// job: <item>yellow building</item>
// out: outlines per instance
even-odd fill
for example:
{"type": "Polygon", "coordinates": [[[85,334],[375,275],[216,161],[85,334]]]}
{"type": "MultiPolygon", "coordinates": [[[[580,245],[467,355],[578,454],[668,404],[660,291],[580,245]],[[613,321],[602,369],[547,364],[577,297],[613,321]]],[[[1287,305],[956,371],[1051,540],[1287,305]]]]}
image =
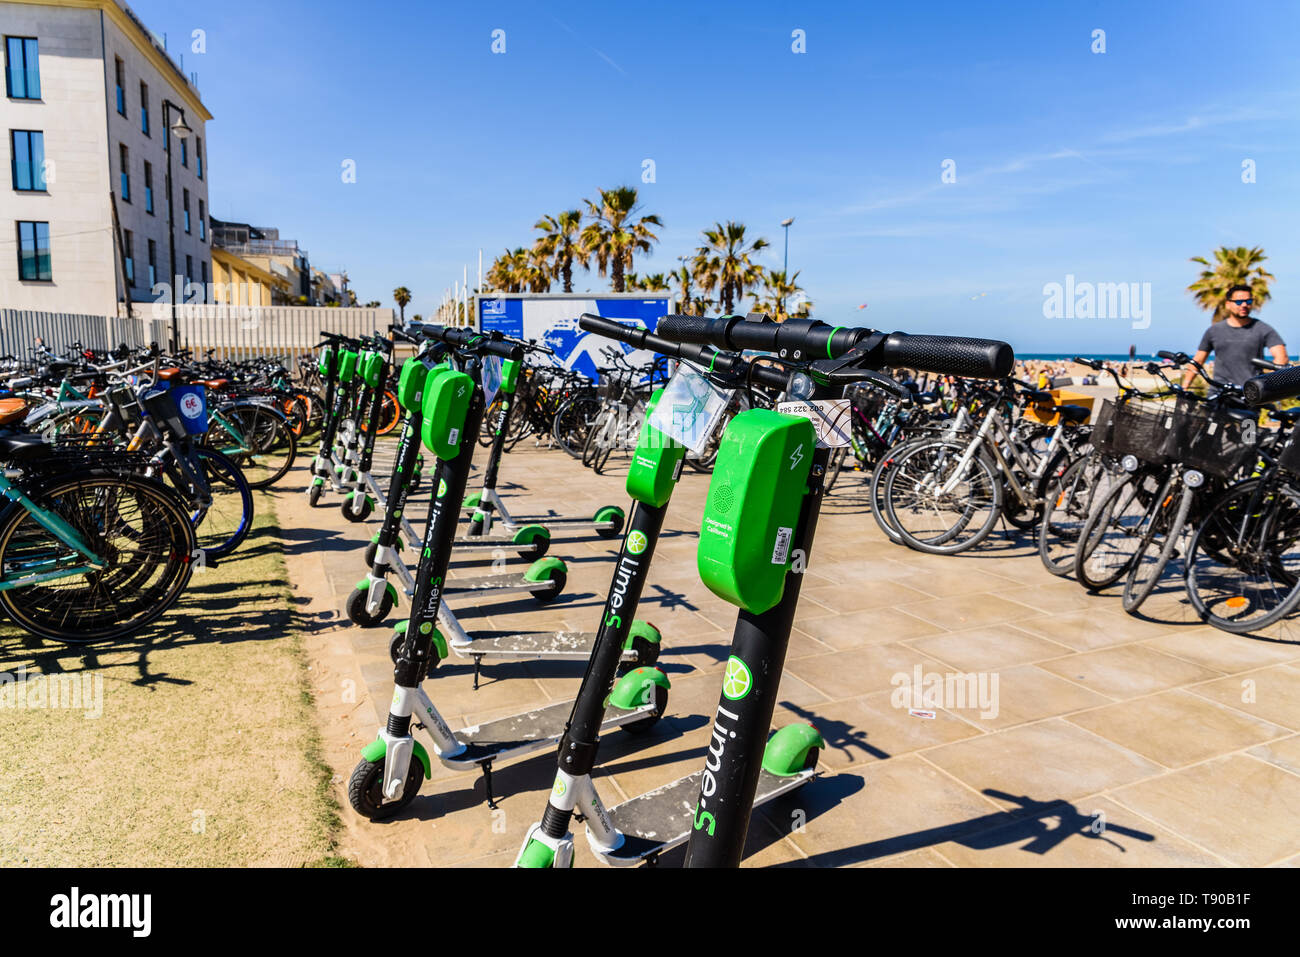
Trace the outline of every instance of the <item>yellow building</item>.
{"type": "Polygon", "coordinates": [[[213,270],[213,288],[209,301],[233,305],[266,306],[286,301],[292,289],[292,285],[287,277],[275,274],[248,260],[234,254],[218,246],[213,246],[211,251],[213,270]]]}

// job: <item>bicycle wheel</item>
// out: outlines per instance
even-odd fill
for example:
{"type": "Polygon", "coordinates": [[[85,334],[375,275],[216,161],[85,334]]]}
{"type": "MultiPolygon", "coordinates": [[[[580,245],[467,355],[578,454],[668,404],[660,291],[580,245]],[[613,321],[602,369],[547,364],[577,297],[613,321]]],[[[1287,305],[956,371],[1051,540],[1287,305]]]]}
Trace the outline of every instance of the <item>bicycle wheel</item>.
{"type": "Polygon", "coordinates": [[[1053,575],[1066,576],[1073,570],[1075,553],[1082,528],[1096,504],[1123,472],[1117,472],[1109,460],[1090,450],[1069,463],[1057,473],[1050,470],[1044,475],[1039,494],[1045,503],[1043,519],[1039,526],[1037,539],[1039,556],[1045,568],[1053,575]]]}
{"type": "Polygon", "coordinates": [[[1300,493],[1289,484],[1263,486],[1260,479],[1251,479],[1228,488],[1208,507],[1206,515],[1192,536],[1185,565],[1185,581],[1190,602],[1204,621],[1226,632],[1242,635],[1266,627],[1288,615],[1300,605],[1300,493]]]}
{"type": "Polygon", "coordinates": [[[609,408],[602,407],[588,432],[583,448],[581,461],[584,466],[590,468],[594,458],[601,445],[601,438],[608,430],[613,414],[609,408]]]}
{"type": "Polygon", "coordinates": [[[297,440],[285,417],[276,410],[256,403],[244,403],[221,410],[222,417],[239,433],[235,435],[218,419],[214,419],[207,441],[238,465],[252,488],[266,488],[280,480],[291,468],[296,457],[297,440]]]}
{"type": "Polygon", "coordinates": [[[1092,590],[1101,590],[1117,582],[1126,574],[1141,542],[1139,530],[1148,509],[1163,482],[1148,473],[1130,477],[1112,488],[1101,500],[1082,528],[1074,559],[1074,574],[1081,584],[1092,590]]]}
{"type": "Polygon", "coordinates": [[[846,447],[841,447],[832,450],[829,457],[823,489],[827,494],[832,490],[839,476],[848,451],[846,447]]]}
{"type": "Polygon", "coordinates": [[[394,392],[385,388],[381,402],[381,409],[379,419],[379,425],[375,433],[380,436],[385,436],[392,433],[400,423],[403,416],[403,410],[394,392]]]}
{"type": "Polygon", "coordinates": [[[252,492],[245,477],[237,465],[218,451],[209,447],[199,446],[193,448],[189,471],[173,460],[168,462],[164,474],[186,503],[196,532],[197,547],[204,556],[216,559],[231,554],[245,539],[251,529],[254,509],[252,492]]]}
{"type": "MultiPolygon", "coordinates": [[[[872,514],[879,528],[893,541],[902,544],[902,538],[898,530],[889,519],[885,502],[885,492],[888,476],[894,464],[893,452],[882,457],[873,471],[870,484],[870,501],[872,514]]],[[[895,451],[902,452],[902,446],[895,451]]]]}
{"type": "Polygon", "coordinates": [[[1185,527],[1195,494],[1193,489],[1184,485],[1175,506],[1172,494],[1164,494],[1154,508],[1148,510],[1140,544],[1129,569],[1122,596],[1124,611],[1131,613],[1136,612],[1149,596],[1163,575],[1175,551],[1180,537],[1185,527]]]}
{"type": "MultiPolygon", "coordinates": [[[[156,482],[139,476],[95,475],[57,478],[30,493],[35,505],[69,523],[105,562],[104,567],[75,577],[57,578],[0,592],[0,605],[17,624],[35,635],[69,644],[84,644],[121,638],[153,622],[175,602],[192,576],[195,539],[191,523],[173,491],[156,482]]],[[[0,567],[7,582],[60,567],[84,565],[84,558],[44,528],[29,511],[10,508],[0,520],[0,567]]]]}
{"type": "Polygon", "coordinates": [[[557,409],[552,425],[552,434],[558,446],[574,458],[581,458],[588,434],[602,407],[600,400],[594,396],[577,396],[567,400],[557,409]]]}
{"type": "Polygon", "coordinates": [[[1002,508],[1001,483],[992,462],[979,451],[962,467],[962,461],[970,443],[940,439],[918,443],[894,457],[894,465],[889,471],[884,494],[886,515],[906,545],[917,550],[934,554],[954,554],[977,545],[991,533],[1002,508]]]}

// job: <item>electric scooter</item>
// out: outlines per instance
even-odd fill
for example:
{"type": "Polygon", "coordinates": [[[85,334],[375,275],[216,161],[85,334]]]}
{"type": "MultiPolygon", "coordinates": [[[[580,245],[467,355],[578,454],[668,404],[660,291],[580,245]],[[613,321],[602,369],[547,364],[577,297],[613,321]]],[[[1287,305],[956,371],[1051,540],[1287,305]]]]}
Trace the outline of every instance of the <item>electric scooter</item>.
{"type": "MultiPolygon", "coordinates": [[[[592,633],[563,631],[514,633],[489,637],[477,637],[466,631],[445,601],[439,605],[438,622],[448,637],[451,650],[474,661],[473,686],[478,690],[483,659],[508,659],[587,660],[595,637],[592,633]]],[[[364,627],[375,627],[388,618],[398,601],[398,588],[387,579],[390,572],[396,574],[408,599],[415,596],[418,580],[397,553],[398,535],[406,497],[394,498],[376,542],[367,551],[371,571],[352,591],[345,606],[349,619],[364,627]]],[[[426,387],[422,377],[434,375],[438,370],[427,357],[418,365],[414,359],[404,367],[398,395],[409,414],[401,438],[393,482],[405,469],[413,453],[413,436],[423,428],[420,390],[426,387]]],[[[636,621],[626,640],[621,660],[631,667],[647,667],[658,661],[660,633],[648,622],[636,621]]],[[[563,589],[564,567],[555,558],[535,563],[514,587],[538,593],[538,585],[553,581],[555,590],[540,592],[539,601],[563,589]],[[544,573],[551,578],[537,580],[544,573]]],[[[395,632],[390,642],[390,652],[395,662],[402,639],[400,632],[395,632]]],[[[418,331],[434,338],[440,327],[428,326],[418,331]]],[[[527,548],[531,540],[522,537],[515,538],[516,547],[527,548]]],[[[507,576],[493,575],[476,581],[493,583],[507,576]]],[[[443,594],[455,593],[453,586],[460,583],[449,583],[443,594]]],[[[464,547],[457,538],[454,551],[459,554],[464,547]]],[[[483,397],[481,383],[475,383],[476,392],[483,397]]],[[[406,525],[408,540],[416,540],[406,525]]]]}
{"type": "MultiPolygon", "coordinates": [[[[449,651],[435,624],[459,515],[459,510],[470,468],[470,454],[484,411],[483,394],[468,373],[444,368],[436,371],[425,383],[422,440],[438,460],[435,475],[438,490],[431,504],[417,576],[417,586],[411,619],[398,627],[402,638],[394,673],[395,687],[387,723],[374,742],[367,746],[349,781],[349,798],[357,812],[372,819],[390,817],[411,802],[433,769],[428,752],[411,735],[413,721],[428,732],[440,762],[456,770],[482,770],[490,806],[495,806],[491,778],[492,763],[552,748],[562,735],[568,705],[563,703],[452,732],[423,689],[423,681],[449,651]]],[[[668,678],[655,668],[641,668],[627,674],[615,688],[598,724],[603,728],[621,727],[635,734],[648,729],[659,720],[667,706],[668,678]]],[[[440,330],[444,340],[471,354],[467,372],[485,355],[516,356],[516,347],[455,329],[440,330]]]]}
{"type": "MultiPolygon", "coordinates": [[[[515,864],[520,867],[570,867],[573,841],[568,829],[575,811],[586,820],[589,846],[606,863],[621,866],[655,862],[663,852],[686,842],[686,866],[733,867],[740,863],[752,809],[811,780],[824,740],[812,726],[794,723],[768,736],[801,584],[814,540],[829,449],[820,447],[809,418],[752,408],[736,415],[723,434],[703,516],[697,564],[705,586],[740,609],[703,770],[606,810],[590,777],[598,752],[599,728],[592,718],[611,682],[610,649],[599,640],[559,751],[557,774],[544,817],[527,832],[515,864]]],[[[1007,375],[1015,362],[1012,347],[1000,342],[950,337],[892,335],[793,319],[780,324],[733,316],[715,320],[691,316],[665,316],[654,335],[586,314],[579,321],[583,329],[693,363],[708,371],[743,374],[803,401],[835,398],[849,384],[866,380],[894,392],[899,386],[875,371],[888,365],[946,374],[990,378],[1007,375]],[[719,354],[712,349],[773,353],[782,370],[719,354]]],[[[642,520],[639,505],[632,522],[642,520]]]]}
{"type": "Polygon", "coordinates": [[[335,448],[339,428],[346,406],[346,390],[341,382],[343,372],[355,368],[355,354],[347,358],[356,341],[344,336],[321,332],[324,341],[319,358],[319,371],[324,381],[326,417],[322,427],[319,448],[311,467],[313,478],[308,488],[309,503],[315,508],[325,490],[325,482],[329,481],[334,491],[342,491],[337,472],[338,464],[335,448]]]}

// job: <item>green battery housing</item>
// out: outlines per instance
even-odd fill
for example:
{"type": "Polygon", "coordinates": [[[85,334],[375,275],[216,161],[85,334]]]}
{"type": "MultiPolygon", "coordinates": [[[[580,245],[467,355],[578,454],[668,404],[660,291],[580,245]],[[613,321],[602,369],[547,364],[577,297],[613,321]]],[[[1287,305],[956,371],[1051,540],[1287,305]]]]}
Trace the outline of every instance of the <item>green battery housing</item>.
{"type": "Polygon", "coordinates": [[[680,476],[681,468],[687,449],[683,445],[667,436],[651,425],[650,419],[664,392],[662,388],[654,392],[647,406],[646,415],[637,445],[633,453],[626,484],[626,491],[633,500],[658,508],[666,505],[680,476]]]}
{"type": "Polygon", "coordinates": [[[429,365],[417,358],[411,358],[404,363],[398,376],[398,401],[403,409],[415,409],[420,406],[427,381],[438,367],[429,365]]]}
{"type": "Polygon", "coordinates": [[[702,521],[697,564],[702,581],[715,595],[751,613],[760,614],[780,603],[786,578],[793,561],[793,545],[816,444],[815,428],[808,419],[756,408],[738,414],[727,427],[720,444],[702,521]]]}
{"type": "Polygon", "coordinates": [[[441,460],[452,461],[459,453],[462,445],[465,420],[474,389],[473,379],[464,372],[448,370],[437,375],[430,375],[425,384],[423,403],[422,439],[425,447],[441,460]]]}
{"type": "Polygon", "coordinates": [[[334,366],[335,358],[335,350],[333,346],[325,346],[321,351],[319,356],[318,367],[319,372],[322,377],[328,377],[334,366]]]}
{"type": "Polygon", "coordinates": [[[358,360],[358,353],[351,350],[343,350],[338,355],[338,375],[339,381],[346,384],[351,382],[355,376],[358,360]]]}
{"type": "Polygon", "coordinates": [[[359,366],[360,376],[367,387],[373,389],[381,386],[381,374],[383,370],[384,358],[381,353],[370,351],[362,354],[359,366]]]}
{"type": "Polygon", "coordinates": [[[521,364],[518,360],[505,359],[502,364],[500,391],[506,394],[514,394],[517,386],[521,364]]]}

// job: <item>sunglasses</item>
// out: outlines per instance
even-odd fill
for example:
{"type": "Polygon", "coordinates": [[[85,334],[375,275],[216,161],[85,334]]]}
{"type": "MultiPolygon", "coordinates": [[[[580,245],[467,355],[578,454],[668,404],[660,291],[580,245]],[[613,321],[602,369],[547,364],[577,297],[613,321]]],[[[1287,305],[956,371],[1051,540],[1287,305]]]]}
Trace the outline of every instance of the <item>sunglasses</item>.
{"type": "Polygon", "coordinates": [[[1228,300],[1228,303],[1232,305],[1252,305],[1254,301],[1252,297],[1245,299],[1234,299],[1228,300]]]}

